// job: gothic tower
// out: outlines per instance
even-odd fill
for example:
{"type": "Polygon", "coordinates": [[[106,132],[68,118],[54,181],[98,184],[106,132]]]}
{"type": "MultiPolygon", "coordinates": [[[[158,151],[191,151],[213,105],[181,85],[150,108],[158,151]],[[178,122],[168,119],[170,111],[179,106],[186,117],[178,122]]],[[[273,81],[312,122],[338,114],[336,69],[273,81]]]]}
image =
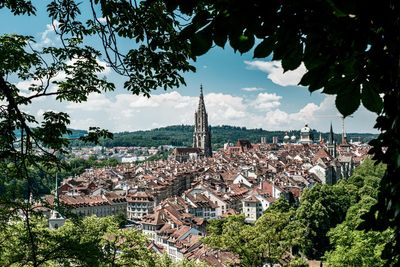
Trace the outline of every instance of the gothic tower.
{"type": "Polygon", "coordinates": [[[336,150],[336,143],[334,139],[334,135],[332,126],[332,122],[330,126],[330,131],[329,135],[328,144],[327,146],[329,154],[334,158],[336,158],[337,155],[336,150]]]}
{"type": "Polygon", "coordinates": [[[198,109],[195,113],[195,121],[193,139],[193,147],[203,149],[204,155],[208,157],[212,156],[211,141],[211,129],[208,125],[208,117],[205,106],[203,94],[203,89],[201,84],[200,89],[200,93],[198,109]]]}

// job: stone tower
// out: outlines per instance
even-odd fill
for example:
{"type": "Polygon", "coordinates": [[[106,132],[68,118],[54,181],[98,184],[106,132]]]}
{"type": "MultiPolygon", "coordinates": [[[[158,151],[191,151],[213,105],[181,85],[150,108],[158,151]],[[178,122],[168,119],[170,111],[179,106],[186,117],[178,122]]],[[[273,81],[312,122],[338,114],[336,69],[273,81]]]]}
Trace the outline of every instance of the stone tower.
{"type": "Polygon", "coordinates": [[[193,139],[193,148],[201,148],[203,151],[205,156],[208,157],[212,156],[211,141],[211,127],[208,126],[208,117],[205,106],[203,94],[203,89],[201,84],[200,89],[200,94],[198,108],[195,114],[195,121],[193,139]]]}
{"type": "Polygon", "coordinates": [[[333,131],[332,122],[330,126],[330,131],[329,135],[328,144],[327,146],[329,154],[334,158],[336,158],[337,155],[336,150],[336,143],[334,139],[334,135],[333,131]]]}

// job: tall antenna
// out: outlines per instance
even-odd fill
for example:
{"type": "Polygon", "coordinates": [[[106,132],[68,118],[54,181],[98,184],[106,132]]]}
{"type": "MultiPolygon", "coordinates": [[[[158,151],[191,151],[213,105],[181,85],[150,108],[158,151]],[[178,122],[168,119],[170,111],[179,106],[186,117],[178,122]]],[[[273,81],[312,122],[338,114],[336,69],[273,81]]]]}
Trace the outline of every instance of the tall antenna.
{"type": "Polygon", "coordinates": [[[57,174],[59,173],[56,173],[55,180],[56,180],[55,183],[55,192],[54,207],[54,208],[57,212],[59,208],[59,201],[58,186],[58,179],[57,174]]]}

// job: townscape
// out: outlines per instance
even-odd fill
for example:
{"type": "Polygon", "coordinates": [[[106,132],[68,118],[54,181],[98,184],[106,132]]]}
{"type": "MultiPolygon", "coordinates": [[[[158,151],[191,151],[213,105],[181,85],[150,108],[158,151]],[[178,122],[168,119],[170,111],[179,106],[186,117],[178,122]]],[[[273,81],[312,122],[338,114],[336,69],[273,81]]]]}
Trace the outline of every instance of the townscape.
{"type": "Polygon", "coordinates": [[[270,143],[264,138],[254,145],[245,139],[237,140],[236,144],[227,143],[224,148],[217,151],[211,151],[212,131],[208,124],[208,118],[201,88],[198,108],[195,114],[195,131],[193,137],[193,148],[175,148],[167,160],[149,161],[140,163],[126,162],[113,167],[87,169],[82,175],[65,179],[57,186],[52,195],[45,196],[45,201],[55,209],[45,210],[50,228],[56,229],[62,226],[68,217],[57,208],[58,204],[74,214],[85,217],[94,215],[100,217],[121,214],[129,220],[129,227],[134,227],[145,233],[151,242],[147,245],[158,254],[167,253],[169,257],[175,261],[185,259],[204,262],[212,266],[227,266],[238,262],[238,256],[230,252],[213,249],[203,244],[200,239],[207,235],[207,221],[222,219],[232,215],[243,214],[247,223],[252,224],[276,201],[281,198],[296,202],[300,202],[303,190],[318,184],[336,184],[339,180],[350,177],[354,169],[368,157],[367,153],[370,147],[365,144],[348,142],[344,132],[341,140],[336,142],[331,126],[329,140],[319,139],[315,140],[311,133],[311,129],[306,125],[300,130],[301,136],[285,136],[282,141],[276,138],[270,143]]]}
{"type": "Polygon", "coordinates": [[[400,70],[400,1],[230,1],[146,0],[142,1],[0,0],[0,207],[0,266],[54,267],[59,266],[113,267],[118,266],[162,267],[285,267],[400,266],[400,70]]]}

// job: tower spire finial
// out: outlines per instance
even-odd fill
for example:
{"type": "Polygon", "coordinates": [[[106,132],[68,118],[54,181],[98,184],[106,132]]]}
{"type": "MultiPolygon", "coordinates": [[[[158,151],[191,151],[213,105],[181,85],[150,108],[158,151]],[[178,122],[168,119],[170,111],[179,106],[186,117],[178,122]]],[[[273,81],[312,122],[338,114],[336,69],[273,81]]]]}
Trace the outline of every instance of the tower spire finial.
{"type": "Polygon", "coordinates": [[[200,94],[202,97],[203,93],[203,87],[201,83],[200,85],[200,94]]]}
{"type": "Polygon", "coordinates": [[[334,141],[334,135],[333,130],[332,123],[331,121],[330,127],[329,140],[329,144],[330,144],[332,145],[334,141]]]}

